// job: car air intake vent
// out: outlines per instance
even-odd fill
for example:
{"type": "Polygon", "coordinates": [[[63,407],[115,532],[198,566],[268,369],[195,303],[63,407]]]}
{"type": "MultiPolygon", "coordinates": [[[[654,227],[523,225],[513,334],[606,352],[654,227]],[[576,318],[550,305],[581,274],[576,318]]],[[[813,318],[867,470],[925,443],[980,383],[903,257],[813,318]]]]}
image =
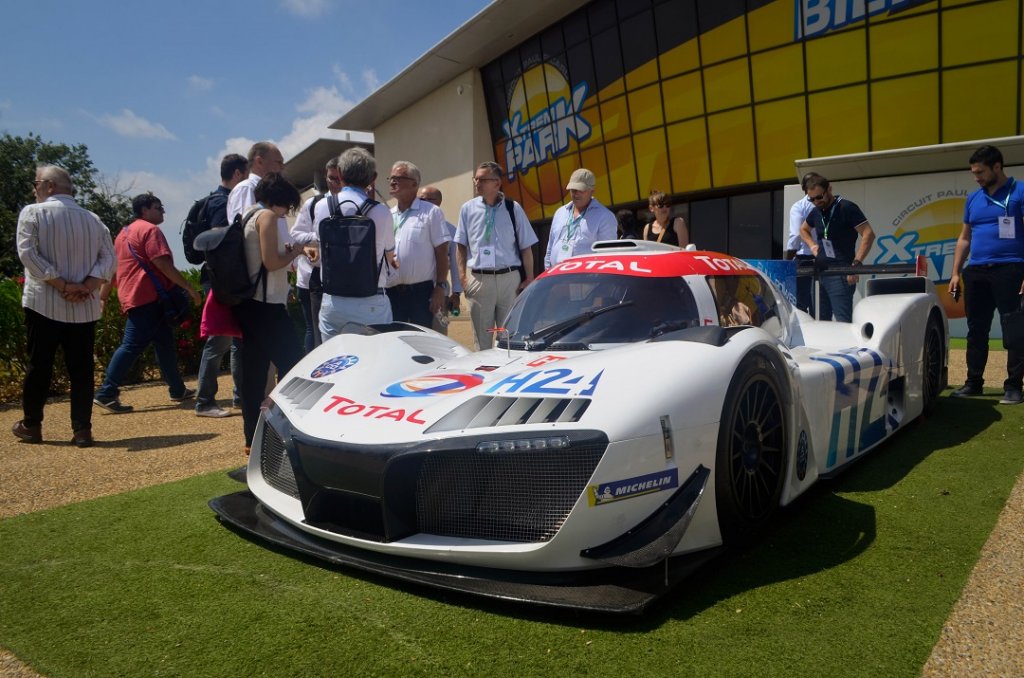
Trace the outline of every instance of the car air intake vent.
{"type": "Polygon", "coordinates": [[[284,401],[300,411],[308,411],[327,393],[332,389],[333,385],[328,382],[316,381],[295,377],[286,383],[274,398],[284,401]]]}
{"type": "Polygon", "coordinates": [[[465,349],[445,339],[441,339],[429,335],[424,334],[420,335],[406,335],[399,339],[411,347],[417,352],[441,359],[448,359],[465,355],[469,352],[465,349]]]}
{"type": "Polygon", "coordinates": [[[583,398],[523,398],[478,396],[459,406],[425,431],[428,433],[490,427],[546,423],[557,423],[578,422],[589,407],[591,400],[583,398]]]}
{"type": "Polygon", "coordinates": [[[274,428],[264,421],[260,453],[260,466],[263,477],[270,486],[299,500],[299,493],[293,469],[288,457],[284,441],[274,428]]]}

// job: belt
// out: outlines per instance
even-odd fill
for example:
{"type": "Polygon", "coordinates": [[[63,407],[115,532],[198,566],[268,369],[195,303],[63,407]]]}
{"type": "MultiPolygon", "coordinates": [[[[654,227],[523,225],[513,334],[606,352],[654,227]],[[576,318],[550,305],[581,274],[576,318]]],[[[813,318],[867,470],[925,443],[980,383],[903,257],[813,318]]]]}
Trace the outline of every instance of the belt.
{"type": "Polygon", "coordinates": [[[509,267],[497,269],[471,269],[472,274],[482,274],[493,275],[504,274],[509,273],[514,271],[518,271],[518,266],[512,266],[514,267],[509,267]]]}

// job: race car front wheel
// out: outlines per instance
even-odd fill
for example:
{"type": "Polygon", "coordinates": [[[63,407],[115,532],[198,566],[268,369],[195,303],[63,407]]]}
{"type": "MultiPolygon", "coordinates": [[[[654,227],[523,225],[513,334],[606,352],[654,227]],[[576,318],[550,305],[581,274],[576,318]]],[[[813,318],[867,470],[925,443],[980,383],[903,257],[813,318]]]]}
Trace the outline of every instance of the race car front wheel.
{"type": "Polygon", "coordinates": [[[943,377],[944,340],[940,323],[933,315],[928,321],[924,337],[922,363],[923,372],[922,377],[923,412],[928,415],[934,410],[940,391],[944,388],[943,377]]]}
{"type": "Polygon", "coordinates": [[[724,542],[734,544],[744,541],[771,518],[777,509],[783,485],[787,435],[780,378],[770,361],[756,353],[747,356],[738,367],[728,390],[721,420],[716,458],[715,481],[718,519],[724,542]]]}

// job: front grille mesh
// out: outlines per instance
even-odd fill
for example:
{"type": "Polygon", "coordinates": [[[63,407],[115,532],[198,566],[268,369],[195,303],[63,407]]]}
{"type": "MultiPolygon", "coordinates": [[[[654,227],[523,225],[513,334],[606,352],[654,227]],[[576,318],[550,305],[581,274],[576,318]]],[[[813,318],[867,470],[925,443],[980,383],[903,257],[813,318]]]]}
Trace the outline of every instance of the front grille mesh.
{"type": "Polygon", "coordinates": [[[566,450],[500,453],[458,452],[437,452],[429,454],[424,462],[416,484],[416,517],[420,532],[444,536],[525,543],[547,541],[555,535],[584,489],[604,451],[604,446],[582,446],[566,450]]]}
{"type": "Polygon", "coordinates": [[[300,497],[293,469],[288,457],[283,439],[269,423],[264,420],[260,454],[260,464],[261,472],[266,482],[272,487],[296,499],[300,497]]]}

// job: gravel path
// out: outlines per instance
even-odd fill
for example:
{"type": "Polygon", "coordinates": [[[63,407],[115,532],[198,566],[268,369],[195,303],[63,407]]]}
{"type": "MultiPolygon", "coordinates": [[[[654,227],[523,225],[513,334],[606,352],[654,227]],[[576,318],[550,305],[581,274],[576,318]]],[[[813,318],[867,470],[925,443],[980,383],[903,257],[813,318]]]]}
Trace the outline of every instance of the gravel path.
{"type": "MultiPolygon", "coordinates": [[[[110,416],[98,409],[94,417],[94,434],[98,442],[95,448],[79,449],[70,445],[69,408],[66,399],[47,406],[43,445],[22,445],[8,432],[21,415],[20,407],[9,407],[0,411],[0,519],[20,514],[192,477],[206,472],[236,468],[245,462],[240,415],[219,419],[195,418],[191,404],[171,403],[163,385],[150,385],[124,390],[121,401],[136,407],[136,413],[110,416]]],[[[987,544],[922,673],[924,677],[1024,676],[1024,475],[1020,477],[987,544]]],[[[38,676],[0,647],[0,678],[38,676]]],[[[962,384],[963,351],[953,351],[950,358],[950,384],[962,384]]],[[[452,324],[454,337],[467,342],[469,322],[460,320],[452,324]]],[[[988,385],[1002,383],[998,366],[985,375],[988,385]]],[[[230,394],[230,376],[221,377],[220,394],[230,394]]]]}

